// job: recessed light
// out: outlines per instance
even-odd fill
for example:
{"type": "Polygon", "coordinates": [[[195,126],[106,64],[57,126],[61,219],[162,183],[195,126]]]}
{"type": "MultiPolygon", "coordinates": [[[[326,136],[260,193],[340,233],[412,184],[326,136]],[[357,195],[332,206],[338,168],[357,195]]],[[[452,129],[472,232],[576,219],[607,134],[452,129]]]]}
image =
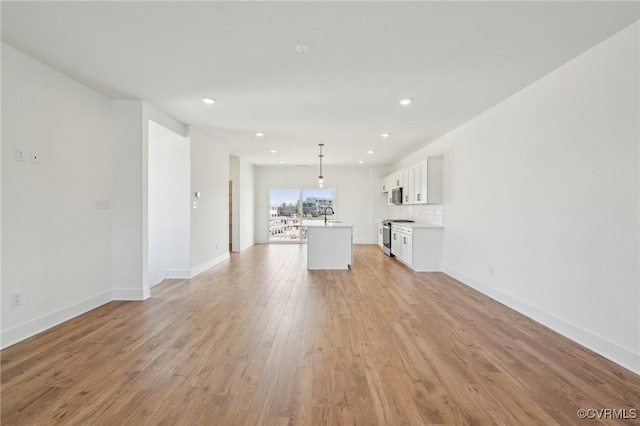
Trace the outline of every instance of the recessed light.
{"type": "Polygon", "coordinates": [[[281,164],[285,163],[285,160],[281,160],[279,161],[280,163],[281,164]]]}
{"type": "Polygon", "coordinates": [[[361,161],[360,159],[359,164],[363,164],[366,162],[362,160],[361,161]]]}
{"type": "Polygon", "coordinates": [[[258,132],[254,134],[258,137],[262,137],[266,134],[259,132],[258,132]]]}
{"type": "Polygon", "coordinates": [[[204,103],[210,105],[215,103],[217,101],[213,98],[209,97],[204,97],[202,100],[204,103]]]}
{"type": "Polygon", "coordinates": [[[274,154],[272,153],[277,153],[277,150],[273,149],[272,150],[271,148],[270,153],[274,154]]]}
{"type": "Polygon", "coordinates": [[[412,103],[412,99],[408,98],[407,98],[400,100],[399,104],[400,103],[403,106],[407,106],[412,103]]]}
{"type": "Polygon", "coordinates": [[[382,133],[381,136],[383,138],[388,138],[390,135],[390,133],[382,133]]]}
{"type": "Polygon", "coordinates": [[[372,154],[376,151],[370,150],[368,150],[367,152],[368,154],[372,154]]]}

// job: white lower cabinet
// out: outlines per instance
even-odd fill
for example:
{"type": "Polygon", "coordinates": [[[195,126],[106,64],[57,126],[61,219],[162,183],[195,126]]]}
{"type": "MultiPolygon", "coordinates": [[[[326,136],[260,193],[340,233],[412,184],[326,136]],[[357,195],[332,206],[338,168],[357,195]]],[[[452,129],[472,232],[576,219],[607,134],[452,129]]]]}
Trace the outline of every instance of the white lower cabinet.
{"type": "Polygon", "coordinates": [[[402,248],[399,230],[397,226],[392,224],[391,235],[391,251],[392,255],[399,259],[402,255],[402,248]]]}
{"type": "Polygon", "coordinates": [[[382,249],[383,243],[383,227],[382,223],[379,223],[378,226],[378,244],[382,249]]]}
{"type": "Polygon", "coordinates": [[[391,252],[397,259],[415,271],[421,272],[442,270],[442,227],[416,226],[393,225],[392,227],[392,247],[391,252]]]}
{"type": "Polygon", "coordinates": [[[401,256],[399,258],[401,261],[411,267],[413,263],[413,257],[412,259],[413,249],[413,236],[405,233],[400,233],[399,237],[400,237],[401,256]]]}

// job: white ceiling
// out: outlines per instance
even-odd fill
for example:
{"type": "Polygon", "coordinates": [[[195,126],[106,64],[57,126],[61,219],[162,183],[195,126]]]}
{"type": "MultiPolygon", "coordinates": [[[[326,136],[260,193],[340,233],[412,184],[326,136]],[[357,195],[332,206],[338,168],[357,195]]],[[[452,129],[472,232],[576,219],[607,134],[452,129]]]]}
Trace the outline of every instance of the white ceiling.
{"type": "Polygon", "coordinates": [[[115,99],[143,99],[187,124],[204,126],[234,153],[256,164],[277,164],[283,158],[287,164],[317,164],[318,143],[325,143],[325,164],[391,164],[460,125],[639,19],[637,2],[185,2],[1,2],[2,41],[115,99]],[[310,52],[302,56],[293,51],[297,44],[308,44],[310,52]],[[410,107],[400,107],[398,101],[406,96],[415,99],[410,107]],[[207,95],[219,101],[209,107],[200,100],[207,95]],[[390,139],[380,138],[382,132],[391,132],[390,139]],[[257,138],[254,132],[265,132],[264,138],[257,138]]]}

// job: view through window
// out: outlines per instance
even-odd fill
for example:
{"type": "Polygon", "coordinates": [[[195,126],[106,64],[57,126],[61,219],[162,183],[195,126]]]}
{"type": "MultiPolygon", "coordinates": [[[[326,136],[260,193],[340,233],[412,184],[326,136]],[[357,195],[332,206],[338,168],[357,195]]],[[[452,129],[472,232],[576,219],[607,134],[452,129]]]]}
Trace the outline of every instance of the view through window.
{"type": "Polygon", "coordinates": [[[269,242],[301,242],[306,240],[306,231],[301,225],[301,220],[324,220],[324,211],[326,207],[333,207],[333,189],[321,188],[271,188],[269,192],[269,242]]]}

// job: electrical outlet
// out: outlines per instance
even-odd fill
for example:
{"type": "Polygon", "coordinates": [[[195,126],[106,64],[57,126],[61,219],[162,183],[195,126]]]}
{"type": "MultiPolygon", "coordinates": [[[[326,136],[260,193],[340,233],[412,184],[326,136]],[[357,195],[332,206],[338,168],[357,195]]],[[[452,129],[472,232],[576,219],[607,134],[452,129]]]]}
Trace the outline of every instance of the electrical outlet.
{"type": "Polygon", "coordinates": [[[22,293],[18,292],[12,292],[10,296],[10,305],[13,306],[17,306],[22,304],[22,293]]]}

